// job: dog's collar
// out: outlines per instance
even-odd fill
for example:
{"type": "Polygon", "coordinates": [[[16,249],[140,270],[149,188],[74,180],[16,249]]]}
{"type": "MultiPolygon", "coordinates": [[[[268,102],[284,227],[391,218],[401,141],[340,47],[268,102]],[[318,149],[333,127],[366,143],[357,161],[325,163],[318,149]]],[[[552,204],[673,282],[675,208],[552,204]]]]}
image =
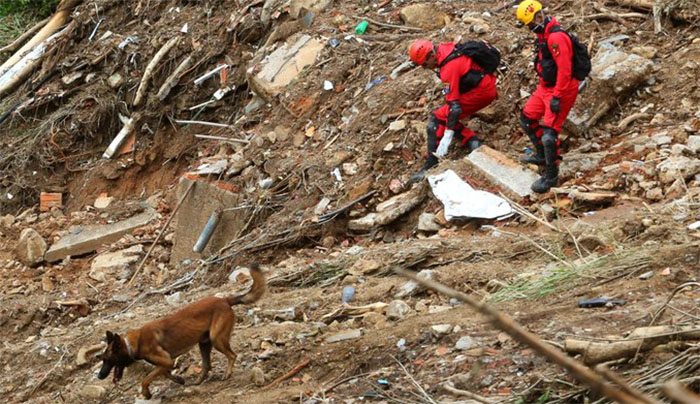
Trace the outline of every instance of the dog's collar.
{"type": "Polygon", "coordinates": [[[127,351],[128,354],[131,359],[134,359],[133,352],[130,343],[126,334],[125,334],[123,338],[124,339],[127,351]]]}

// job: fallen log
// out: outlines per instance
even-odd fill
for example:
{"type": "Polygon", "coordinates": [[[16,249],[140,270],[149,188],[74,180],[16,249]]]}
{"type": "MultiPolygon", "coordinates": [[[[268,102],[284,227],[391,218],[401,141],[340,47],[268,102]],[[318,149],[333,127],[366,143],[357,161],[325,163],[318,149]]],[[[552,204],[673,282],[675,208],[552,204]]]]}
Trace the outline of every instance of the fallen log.
{"type": "Polygon", "coordinates": [[[415,273],[397,268],[395,272],[416,282],[430,289],[461,301],[488,319],[493,326],[509,335],[515,340],[530,347],[539,354],[567,370],[578,380],[590,386],[595,392],[603,395],[611,400],[622,403],[637,403],[641,401],[634,396],[606,382],[601,376],[585,365],[569,357],[543,340],[509,317],[471,296],[448,287],[435,281],[418,277],[415,273]]]}
{"type": "Polygon", "coordinates": [[[80,0],[62,0],[57,7],[56,12],[36,35],[27,42],[0,66],[0,75],[4,75],[9,70],[17,63],[28,53],[38,45],[54,34],[60,27],[64,25],[74,7],[82,1],[80,0]]]}
{"type": "Polygon", "coordinates": [[[670,398],[674,400],[680,404],[697,404],[700,400],[700,396],[699,396],[685,388],[681,383],[676,380],[673,380],[668,382],[663,386],[662,390],[665,395],[670,398]]]}
{"type": "Polygon", "coordinates": [[[12,65],[9,69],[0,73],[0,97],[17,86],[21,84],[42,61],[46,53],[47,48],[58,40],[62,36],[72,28],[73,22],[68,27],[47,38],[25,55],[16,63],[12,65]]]}
{"type": "Polygon", "coordinates": [[[700,328],[697,326],[685,326],[681,327],[663,326],[655,326],[651,327],[644,327],[635,329],[627,339],[623,340],[607,342],[597,342],[568,338],[565,342],[565,350],[570,354],[579,354],[583,355],[582,361],[588,365],[592,365],[618,359],[631,357],[640,352],[648,351],[659,345],[678,340],[700,340],[700,328]]]}
{"type": "Polygon", "coordinates": [[[166,80],[158,91],[157,96],[161,102],[165,100],[169,94],[172,89],[178,84],[182,77],[191,66],[192,62],[192,57],[188,56],[181,62],[175,70],[166,80]]]}
{"type": "Polygon", "coordinates": [[[149,82],[153,74],[154,69],[162,59],[179,41],[179,37],[174,37],[164,44],[149,63],[146,68],[133,102],[133,106],[138,106],[141,102],[145,94],[149,82]]]}
{"type": "Polygon", "coordinates": [[[0,49],[0,54],[8,52],[15,52],[22,44],[26,42],[28,38],[34,35],[42,28],[46,25],[50,18],[46,18],[36,24],[31,28],[21,35],[11,43],[0,49]]]}

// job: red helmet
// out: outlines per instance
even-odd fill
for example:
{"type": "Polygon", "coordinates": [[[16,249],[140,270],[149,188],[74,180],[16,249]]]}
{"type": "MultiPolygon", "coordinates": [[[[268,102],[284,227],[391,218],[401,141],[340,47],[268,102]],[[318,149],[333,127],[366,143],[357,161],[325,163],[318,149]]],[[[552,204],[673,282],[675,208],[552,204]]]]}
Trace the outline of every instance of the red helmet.
{"type": "Polygon", "coordinates": [[[412,61],[421,67],[424,64],[428,56],[433,50],[433,43],[428,40],[417,40],[412,43],[409,49],[409,56],[412,61]]]}

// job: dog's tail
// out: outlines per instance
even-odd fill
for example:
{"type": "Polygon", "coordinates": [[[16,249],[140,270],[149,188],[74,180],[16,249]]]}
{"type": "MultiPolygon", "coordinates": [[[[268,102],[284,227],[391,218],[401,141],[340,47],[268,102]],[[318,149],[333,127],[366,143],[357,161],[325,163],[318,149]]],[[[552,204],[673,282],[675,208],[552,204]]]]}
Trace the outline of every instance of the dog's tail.
{"type": "Polygon", "coordinates": [[[253,264],[250,268],[250,274],[253,280],[253,284],[250,290],[246,293],[242,295],[230,296],[226,298],[228,304],[232,306],[235,305],[252,303],[260,299],[265,292],[266,288],[266,281],[264,275],[260,269],[258,264],[253,264]]]}

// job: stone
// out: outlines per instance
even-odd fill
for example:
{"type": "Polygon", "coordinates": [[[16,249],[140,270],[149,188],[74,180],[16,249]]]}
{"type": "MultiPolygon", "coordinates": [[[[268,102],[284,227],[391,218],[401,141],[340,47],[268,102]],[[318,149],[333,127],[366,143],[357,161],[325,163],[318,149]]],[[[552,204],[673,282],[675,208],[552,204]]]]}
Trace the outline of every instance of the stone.
{"type": "Polygon", "coordinates": [[[105,282],[109,278],[116,277],[118,273],[139,261],[140,257],[144,250],[142,245],[138,244],[123,250],[114,252],[99,254],[93,261],[88,276],[98,282],[105,282]]]}
{"type": "Polygon", "coordinates": [[[687,144],[688,148],[692,150],[695,154],[700,152],[700,135],[692,135],[688,137],[687,144]]]}
{"type": "Polygon", "coordinates": [[[362,331],[359,329],[353,329],[351,330],[346,330],[332,335],[327,337],[326,340],[327,343],[333,343],[360,338],[362,335],[362,331]]]}
{"type": "Polygon", "coordinates": [[[398,179],[395,178],[390,181],[389,187],[390,191],[394,194],[398,194],[404,190],[404,184],[398,179]]]}
{"type": "Polygon", "coordinates": [[[324,42],[303,33],[302,35],[294,35],[258,64],[260,68],[259,72],[253,74],[255,66],[250,66],[248,78],[248,82],[252,90],[259,96],[269,102],[282,92],[301,72],[305,68],[314,63],[318,55],[324,47],[324,42]]]}
{"type": "Polygon", "coordinates": [[[679,178],[674,181],[672,185],[667,188],[664,193],[664,197],[668,200],[677,199],[686,194],[685,181],[679,178]]]}
{"type": "Polygon", "coordinates": [[[416,185],[409,191],[395,196],[386,201],[381,203],[376,207],[376,211],[368,215],[358,219],[348,221],[348,229],[355,231],[368,231],[392,222],[402,215],[406,213],[422,202],[426,196],[426,189],[425,185],[421,183],[416,185]]]}
{"type": "Polygon", "coordinates": [[[469,154],[465,161],[474,169],[482,173],[492,182],[506,193],[517,200],[522,200],[532,193],[530,186],[540,177],[533,171],[524,167],[507,157],[502,153],[495,150],[487,146],[482,146],[469,154]]]}
{"type": "Polygon", "coordinates": [[[124,77],[119,73],[114,73],[109,77],[107,81],[109,86],[113,89],[120,87],[126,83],[126,81],[124,77]]]}
{"type": "Polygon", "coordinates": [[[424,212],[419,216],[417,229],[420,231],[429,232],[435,232],[439,231],[442,227],[436,221],[436,215],[434,214],[424,212]]]}
{"type": "Polygon", "coordinates": [[[592,71],[588,80],[587,96],[579,98],[567,118],[564,128],[577,136],[581,136],[612,108],[616,106],[650,77],[654,65],[652,61],[644,57],[635,54],[627,53],[610,43],[603,43],[598,49],[592,61],[592,71]]]}
{"type": "MultiPolygon", "coordinates": [[[[402,286],[399,290],[395,295],[396,298],[402,298],[412,296],[416,294],[424,289],[424,287],[412,280],[410,280],[402,286]]],[[[435,271],[431,270],[422,270],[416,275],[421,278],[430,280],[434,278],[435,271]]]]}
{"type": "Polygon", "coordinates": [[[606,192],[602,191],[596,192],[583,192],[578,190],[574,190],[569,193],[569,197],[574,201],[580,204],[586,204],[584,203],[603,205],[609,205],[613,203],[618,197],[617,193],[613,192],[606,192]]]}
{"type": "Polygon", "coordinates": [[[467,336],[463,336],[459,338],[460,339],[456,342],[455,347],[456,349],[461,351],[468,350],[474,347],[475,344],[473,339],[471,337],[467,336]]]}
{"type": "Polygon", "coordinates": [[[47,293],[53,291],[55,287],[55,286],[50,276],[46,276],[42,277],[42,290],[47,293]]]}
{"type": "Polygon", "coordinates": [[[55,262],[67,257],[85,254],[93,251],[105,244],[116,242],[125,235],[131,233],[136,229],[146,225],[155,217],[155,211],[148,207],[144,212],[125,220],[113,224],[86,226],[82,228],[78,228],[79,231],[70,234],[64,237],[55,244],[51,246],[46,255],[46,261],[51,262],[55,262]]]}
{"type": "Polygon", "coordinates": [[[302,17],[302,11],[307,10],[317,14],[325,10],[332,2],[332,0],[291,0],[289,3],[289,13],[292,18],[296,19],[302,17]]]}
{"type": "Polygon", "coordinates": [[[307,139],[304,133],[302,132],[298,132],[293,135],[293,137],[292,142],[295,147],[299,147],[303,145],[307,139]]]}
{"type": "Polygon", "coordinates": [[[652,59],[657,56],[658,50],[658,49],[652,46],[636,46],[631,49],[631,52],[637,55],[647,59],[652,59]]]}
{"type": "Polygon", "coordinates": [[[262,369],[256,366],[251,369],[250,375],[250,379],[252,383],[259,387],[264,386],[266,380],[265,375],[262,369]]]}
{"type": "Polygon", "coordinates": [[[683,156],[670,156],[669,158],[662,162],[656,167],[658,174],[659,181],[663,184],[669,184],[680,178],[684,180],[688,180],[700,172],[700,160],[683,156]]]}
{"type": "Polygon", "coordinates": [[[168,304],[172,306],[177,306],[181,305],[184,299],[184,297],[183,292],[179,291],[166,296],[165,295],[165,299],[168,304]]]}
{"type": "Polygon", "coordinates": [[[369,312],[362,317],[362,321],[365,326],[374,329],[381,329],[387,327],[387,321],[385,316],[379,313],[375,312],[369,312]]]}
{"type": "Polygon", "coordinates": [[[645,193],[645,198],[653,201],[657,201],[662,200],[664,196],[663,191],[660,187],[656,187],[649,190],[645,193]]]}
{"type": "Polygon", "coordinates": [[[135,404],[161,404],[161,398],[155,398],[151,399],[136,399],[134,403],[135,404]]]}
{"type": "Polygon", "coordinates": [[[98,385],[86,385],[80,390],[80,395],[86,398],[95,399],[99,399],[105,396],[107,392],[106,388],[98,385]]]}
{"type": "Polygon", "coordinates": [[[111,204],[114,199],[113,197],[103,196],[101,196],[96,199],[93,205],[96,209],[100,209],[101,210],[105,209],[111,204]]]}
{"type": "Polygon", "coordinates": [[[377,270],[381,267],[379,263],[375,260],[371,259],[358,259],[348,271],[352,275],[358,276],[371,274],[377,270]]]}
{"type": "Polygon", "coordinates": [[[421,3],[417,4],[413,4],[402,8],[398,14],[405,25],[416,27],[428,30],[440,29],[450,23],[450,19],[447,14],[437,9],[433,4],[425,3],[421,3]]]}
{"type": "Polygon", "coordinates": [[[15,249],[15,253],[19,261],[26,266],[34,266],[45,260],[44,257],[47,250],[47,245],[46,243],[38,232],[31,228],[26,228],[21,232],[19,240],[15,249]]]}
{"type": "Polygon", "coordinates": [[[402,300],[393,300],[388,306],[386,310],[386,317],[392,320],[399,320],[404,318],[411,310],[409,305],[402,300]]]}
{"type": "Polygon", "coordinates": [[[15,221],[15,217],[9,214],[0,217],[0,228],[9,228],[13,225],[15,221]]]}
{"type": "Polygon", "coordinates": [[[81,72],[75,72],[63,76],[62,75],[61,80],[65,85],[69,86],[75,83],[83,77],[83,73],[81,72]]]}
{"type": "Polygon", "coordinates": [[[436,314],[448,311],[454,308],[451,306],[434,305],[430,305],[429,307],[428,305],[428,314],[436,314]]]}
{"type": "MultiPolygon", "coordinates": [[[[393,121],[389,126],[389,130],[392,131],[399,131],[405,129],[407,125],[405,120],[396,120],[398,121],[393,121]]],[[[386,150],[389,151],[391,150],[386,150]]]]}
{"type": "Polygon", "coordinates": [[[348,176],[351,176],[356,174],[358,170],[358,166],[357,163],[343,163],[342,166],[343,173],[348,176]]]}
{"type": "Polygon", "coordinates": [[[451,331],[453,327],[451,324],[442,324],[438,325],[433,325],[431,328],[431,332],[437,337],[443,336],[449,334],[451,331]]]}

